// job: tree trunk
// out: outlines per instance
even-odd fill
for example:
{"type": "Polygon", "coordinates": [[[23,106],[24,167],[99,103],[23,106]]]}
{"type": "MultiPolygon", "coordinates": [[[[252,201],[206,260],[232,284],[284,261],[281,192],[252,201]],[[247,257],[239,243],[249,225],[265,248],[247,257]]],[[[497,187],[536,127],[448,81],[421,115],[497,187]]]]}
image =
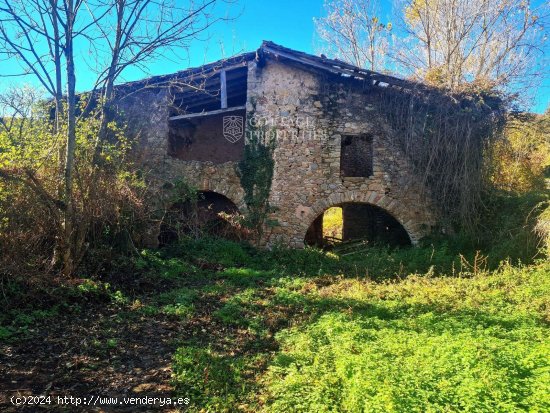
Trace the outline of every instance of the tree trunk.
{"type": "Polygon", "coordinates": [[[67,0],[67,20],[65,53],[67,77],[67,133],[65,163],[64,180],[64,191],[66,207],[64,218],[63,263],[63,274],[66,276],[71,276],[75,269],[75,254],[72,237],[74,231],[73,227],[74,223],[73,172],[76,144],[76,104],[75,93],[76,81],[74,61],[73,40],[74,9],[73,0],[67,0]]]}
{"type": "MultiPolygon", "coordinates": [[[[61,132],[61,121],[63,114],[62,76],[61,55],[59,25],[56,11],[57,9],[57,0],[50,0],[52,25],[54,38],[53,46],[55,73],[55,94],[54,98],[55,106],[54,133],[57,137],[61,132]]],[[[58,155],[59,178],[57,190],[58,199],[63,199],[64,191],[64,181],[65,155],[62,144],[60,145],[58,155]]],[[[62,262],[63,246],[61,231],[56,235],[56,243],[51,262],[52,267],[55,267],[62,262]]]]}

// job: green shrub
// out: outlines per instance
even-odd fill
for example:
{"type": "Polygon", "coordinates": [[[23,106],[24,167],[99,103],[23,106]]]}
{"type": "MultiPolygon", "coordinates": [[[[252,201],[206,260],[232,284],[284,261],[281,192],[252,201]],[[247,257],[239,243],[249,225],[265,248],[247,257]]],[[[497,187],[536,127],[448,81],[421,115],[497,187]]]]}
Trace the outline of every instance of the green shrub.
{"type": "Polygon", "coordinates": [[[169,257],[173,256],[194,262],[216,263],[225,266],[241,266],[250,261],[250,256],[249,251],[251,247],[245,244],[242,244],[219,238],[204,237],[199,239],[188,238],[184,238],[178,243],[166,249],[166,256],[169,257]]]}
{"type": "Polygon", "coordinates": [[[489,257],[489,264],[494,267],[502,260],[510,259],[514,262],[530,263],[540,254],[540,238],[535,231],[538,217],[543,211],[543,205],[550,200],[550,192],[533,192],[521,195],[506,193],[496,193],[487,198],[487,209],[484,219],[484,226],[481,232],[477,235],[479,248],[489,257]]]}
{"type": "Polygon", "coordinates": [[[159,295],[155,301],[160,307],[160,311],[166,314],[179,316],[182,317],[190,317],[194,312],[194,302],[198,297],[198,293],[191,289],[183,287],[159,295]]]}

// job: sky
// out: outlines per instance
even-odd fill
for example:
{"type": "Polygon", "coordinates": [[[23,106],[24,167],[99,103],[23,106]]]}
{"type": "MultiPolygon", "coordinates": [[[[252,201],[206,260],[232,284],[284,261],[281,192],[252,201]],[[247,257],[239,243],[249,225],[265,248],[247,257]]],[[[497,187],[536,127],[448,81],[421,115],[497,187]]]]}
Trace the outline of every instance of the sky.
{"type": "MultiPolygon", "coordinates": [[[[203,41],[195,41],[186,56],[179,56],[177,60],[167,59],[148,64],[148,73],[134,69],[130,69],[124,73],[124,81],[136,80],[151,75],[172,73],[190,67],[197,66],[239,53],[257,49],[263,40],[269,40],[293,49],[316,54],[313,18],[323,16],[323,0],[236,0],[217,9],[218,15],[236,17],[226,22],[220,22],[210,29],[203,41]]],[[[540,113],[544,112],[550,101],[550,77],[547,77],[537,91],[531,110],[540,113]]],[[[76,82],[79,92],[90,89],[95,78],[92,72],[80,72],[76,82]]],[[[379,0],[381,5],[381,21],[391,21],[391,0],[379,0]]],[[[0,71],[7,72],[14,69],[14,62],[3,62],[0,67],[0,71]]],[[[16,82],[15,78],[8,78],[8,81],[0,79],[0,90],[16,82]]],[[[550,56],[550,44],[546,49],[546,54],[550,56]]],[[[535,5],[547,0],[534,0],[535,5]]],[[[19,78],[20,83],[25,81],[19,78]]]]}

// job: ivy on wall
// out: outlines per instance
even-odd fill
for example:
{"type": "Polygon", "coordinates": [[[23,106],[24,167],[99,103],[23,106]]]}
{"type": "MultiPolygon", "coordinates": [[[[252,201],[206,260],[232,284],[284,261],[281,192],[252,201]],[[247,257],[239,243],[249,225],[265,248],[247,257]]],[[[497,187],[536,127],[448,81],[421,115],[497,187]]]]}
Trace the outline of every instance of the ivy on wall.
{"type": "Polygon", "coordinates": [[[247,139],[244,150],[243,158],[237,165],[237,175],[239,176],[241,185],[244,191],[244,200],[247,206],[247,214],[245,218],[245,224],[254,231],[258,242],[262,237],[265,225],[269,223],[267,219],[271,209],[269,202],[269,198],[274,170],[274,163],[273,154],[275,147],[275,139],[273,131],[268,130],[265,126],[252,125],[248,125],[247,132],[247,139]]]}
{"type": "Polygon", "coordinates": [[[486,149],[500,134],[503,123],[502,101],[497,97],[492,98],[476,96],[452,96],[443,92],[426,93],[421,90],[404,91],[385,88],[379,92],[379,113],[387,119],[395,132],[395,139],[401,149],[411,162],[416,174],[422,178],[425,186],[442,213],[441,221],[447,225],[473,231],[478,228],[483,207],[482,195],[487,183],[486,169],[486,149]]]}

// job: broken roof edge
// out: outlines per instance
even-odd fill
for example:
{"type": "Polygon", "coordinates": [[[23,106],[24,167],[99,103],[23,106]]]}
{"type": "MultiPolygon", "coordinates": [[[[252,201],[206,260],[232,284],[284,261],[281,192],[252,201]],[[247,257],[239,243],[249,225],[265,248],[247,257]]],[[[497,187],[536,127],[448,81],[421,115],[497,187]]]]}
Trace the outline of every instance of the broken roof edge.
{"type": "MultiPolygon", "coordinates": [[[[453,93],[448,90],[417,81],[398,77],[362,68],[345,62],[341,60],[318,56],[285,47],[265,39],[257,50],[243,53],[199,66],[164,75],[158,75],[135,81],[118,84],[116,89],[153,87],[157,87],[166,82],[172,82],[176,80],[187,82],[208,77],[224,69],[233,68],[246,65],[249,61],[256,60],[260,61],[266,57],[275,59],[276,61],[285,60],[294,62],[305,68],[316,71],[320,70],[339,77],[343,80],[354,80],[382,88],[387,87],[410,93],[421,92],[446,96],[457,103],[465,100],[483,101],[485,96],[465,93],[453,93]]],[[[496,108],[492,105],[486,105],[491,111],[496,108]]]]}
{"type": "Polygon", "coordinates": [[[119,84],[117,87],[126,87],[161,84],[166,81],[177,80],[189,80],[196,76],[203,77],[225,68],[247,62],[265,56],[287,59],[314,68],[323,70],[327,72],[358,80],[372,80],[374,84],[382,82],[390,85],[434,89],[424,84],[361,68],[337,59],[331,59],[317,56],[285,47],[268,40],[264,40],[258,49],[254,51],[241,53],[231,57],[219,60],[199,66],[164,75],[157,75],[142,79],[119,84]]]}
{"type": "Polygon", "coordinates": [[[345,76],[359,80],[371,80],[376,83],[382,82],[390,85],[432,89],[434,88],[419,82],[404,79],[359,67],[338,59],[331,59],[326,57],[322,57],[292,49],[276,44],[271,41],[263,41],[259,50],[278,56],[292,60],[307,65],[328,71],[334,74],[345,76]]]}
{"type": "Polygon", "coordinates": [[[300,64],[304,67],[308,67],[324,70],[345,79],[355,80],[369,83],[375,87],[392,89],[396,91],[414,94],[418,92],[425,96],[439,96],[448,99],[451,103],[463,105],[473,104],[491,112],[502,112],[502,98],[497,94],[482,92],[453,92],[448,89],[409,79],[402,78],[362,68],[338,59],[332,59],[322,56],[317,56],[287,48],[269,41],[264,41],[257,53],[262,53],[278,58],[287,59],[300,64]]]}
{"type": "Polygon", "coordinates": [[[175,80],[190,80],[195,76],[201,78],[207,75],[230,66],[235,66],[241,64],[244,66],[244,63],[254,59],[256,57],[257,51],[246,52],[199,66],[186,69],[176,72],[168,74],[151,76],[143,79],[123,83],[116,85],[119,88],[150,85],[152,86],[161,84],[164,82],[175,80]]]}

